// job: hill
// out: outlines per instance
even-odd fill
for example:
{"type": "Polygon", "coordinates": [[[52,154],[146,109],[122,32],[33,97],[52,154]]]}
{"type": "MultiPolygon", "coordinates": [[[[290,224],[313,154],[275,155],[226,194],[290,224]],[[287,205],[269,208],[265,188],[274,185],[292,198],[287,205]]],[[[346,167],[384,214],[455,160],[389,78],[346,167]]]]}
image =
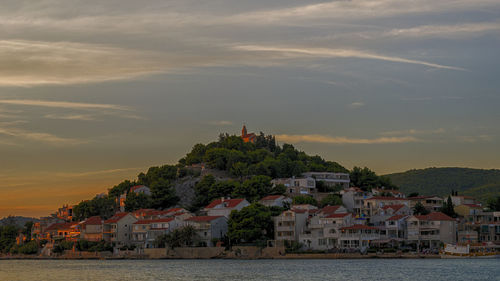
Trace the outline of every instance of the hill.
{"type": "Polygon", "coordinates": [[[10,225],[14,225],[18,227],[23,227],[26,223],[27,222],[31,221],[34,222],[38,222],[39,220],[35,218],[18,216],[9,216],[1,219],[0,220],[0,226],[10,225]]]}
{"type": "Polygon", "coordinates": [[[492,170],[465,168],[460,168],[450,167],[448,168],[433,168],[409,170],[405,172],[389,174],[387,175],[395,185],[399,186],[400,190],[406,194],[417,192],[422,195],[433,195],[444,196],[450,194],[452,190],[458,191],[462,195],[468,195],[478,198],[481,202],[485,202],[489,198],[500,195],[500,170],[490,169],[492,170]]]}

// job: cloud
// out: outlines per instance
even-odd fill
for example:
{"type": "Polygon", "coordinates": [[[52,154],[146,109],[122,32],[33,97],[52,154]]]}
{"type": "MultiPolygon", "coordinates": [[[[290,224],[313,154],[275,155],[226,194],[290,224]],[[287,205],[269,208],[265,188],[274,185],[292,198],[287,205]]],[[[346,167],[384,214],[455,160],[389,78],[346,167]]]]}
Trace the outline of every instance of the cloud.
{"type": "Polygon", "coordinates": [[[157,54],[145,51],[137,51],[95,44],[74,43],[66,42],[53,42],[18,40],[0,40],[0,86],[28,86],[48,84],[67,84],[97,82],[132,78],[148,74],[163,72],[166,66],[164,60],[158,60],[157,54]]]}
{"type": "Polygon", "coordinates": [[[20,105],[29,106],[51,107],[55,108],[76,109],[102,109],[123,110],[133,110],[129,107],[119,105],[107,104],[83,103],[74,102],[56,101],[29,100],[23,100],[6,99],[0,100],[0,104],[20,105]]]}
{"type": "Polygon", "coordinates": [[[500,31],[500,22],[481,22],[479,23],[470,23],[450,25],[426,25],[403,29],[393,29],[384,33],[383,36],[388,36],[418,38],[442,37],[449,38],[461,38],[467,36],[477,36],[482,35],[487,32],[496,31],[500,31]]]}
{"type": "Polygon", "coordinates": [[[0,128],[0,135],[4,135],[10,137],[18,138],[26,140],[33,141],[41,142],[56,145],[75,145],[85,143],[86,141],[70,138],[64,138],[56,136],[52,134],[40,132],[33,132],[15,128],[0,128]]]}
{"type": "Polygon", "coordinates": [[[354,102],[352,103],[348,106],[352,109],[354,109],[362,107],[365,105],[363,102],[354,102]]]}
{"type": "Polygon", "coordinates": [[[95,117],[95,116],[87,114],[86,115],[82,114],[72,114],[64,115],[50,114],[46,114],[48,115],[44,115],[44,118],[50,119],[63,120],[72,120],[89,121],[93,121],[97,120],[95,117]]]}
{"type": "Polygon", "coordinates": [[[427,130],[421,130],[413,129],[403,130],[389,131],[380,133],[380,135],[390,136],[401,135],[429,135],[442,134],[446,132],[446,130],[442,128],[437,128],[439,129],[427,130]]]}
{"type": "Polygon", "coordinates": [[[95,171],[79,172],[70,172],[58,173],[54,173],[53,176],[58,177],[70,177],[68,178],[77,177],[82,177],[98,175],[103,175],[119,173],[123,172],[134,171],[139,170],[145,168],[143,167],[134,167],[132,168],[125,168],[115,169],[99,170],[95,171]]]}
{"type": "Polygon", "coordinates": [[[291,143],[298,143],[302,142],[315,143],[338,144],[378,144],[405,143],[418,142],[419,140],[413,136],[397,137],[383,137],[372,139],[355,138],[341,137],[335,137],[331,136],[314,134],[306,135],[289,135],[284,134],[280,135],[276,135],[276,140],[291,143]]]}
{"type": "Polygon", "coordinates": [[[221,120],[219,121],[214,121],[210,122],[211,125],[220,126],[228,126],[233,125],[233,122],[225,120],[221,120]]]}
{"type": "Polygon", "coordinates": [[[330,58],[353,58],[370,59],[394,62],[403,63],[422,65],[434,68],[456,70],[466,70],[460,67],[448,66],[424,61],[408,59],[399,57],[381,55],[369,52],[350,49],[340,49],[318,48],[297,48],[274,46],[246,45],[242,45],[240,46],[235,46],[234,49],[239,50],[257,52],[263,52],[278,54],[277,58],[287,59],[288,58],[305,58],[309,57],[330,58]]]}

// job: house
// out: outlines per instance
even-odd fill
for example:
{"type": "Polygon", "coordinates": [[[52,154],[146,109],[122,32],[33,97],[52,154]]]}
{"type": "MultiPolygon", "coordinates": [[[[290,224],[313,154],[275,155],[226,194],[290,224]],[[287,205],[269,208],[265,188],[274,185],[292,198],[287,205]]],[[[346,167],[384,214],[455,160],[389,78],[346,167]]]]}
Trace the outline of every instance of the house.
{"type": "Polygon", "coordinates": [[[224,216],[194,216],[185,220],[187,226],[192,226],[196,231],[197,235],[196,239],[200,240],[200,245],[211,247],[214,247],[216,244],[216,240],[222,240],[226,234],[228,229],[228,224],[227,226],[228,219],[224,216]]]}
{"type": "Polygon", "coordinates": [[[316,183],[315,179],[311,177],[307,177],[299,178],[291,177],[293,178],[282,178],[274,179],[270,182],[274,185],[283,184],[286,188],[286,194],[292,197],[302,195],[312,195],[316,193],[316,183]]]}
{"type": "Polygon", "coordinates": [[[397,204],[393,205],[386,205],[376,210],[374,214],[370,217],[370,223],[374,225],[384,225],[386,220],[391,217],[395,215],[411,215],[412,213],[411,209],[406,205],[402,204],[397,204]]]}
{"type": "Polygon", "coordinates": [[[126,198],[128,193],[133,192],[137,194],[143,194],[149,196],[151,196],[151,193],[150,188],[144,185],[135,185],[137,186],[133,186],[127,191],[129,192],[124,192],[124,193],[120,195],[119,200],[120,211],[123,212],[125,211],[125,204],[126,198]]]}
{"type": "Polygon", "coordinates": [[[67,222],[63,223],[55,223],[46,228],[44,232],[45,232],[44,237],[51,241],[58,240],[63,240],[76,241],[80,237],[80,233],[79,224],[76,222],[67,222]]]}
{"type": "Polygon", "coordinates": [[[172,217],[168,218],[157,219],[143,220],[139,220],[133,224],[132,233],[132,243],[139,248],[155,248],[155,241],[158,236],[167,234],[171,231],[178,227],[178,223],[176,222],[175,218],[172,217]]]}
{"type": "Polygon", "coordinates": [[[349,212],[351,212],[359,216],[363,213],[361,211],[364,205],[364,200],[365,200],[373,196],[371,192],[365,191],[357,187],[352,187],[345,189],[340,192],[342,196],[342,202],[349,212]]]}
{"type": "Polygon", "coordinates": [[[299,241],[303,244],[305,248],[313,250],[325,250],[339,247],[340,232],[340,228],[354,225],[352,214],[348,213],[325,213],[321,211],[308,218],[306,226],[299,235],[299,241]]]}
{"type": "Polygon", "coordinates": [[[376,240],[380,240],[379,228],[374,227],[370,226],[356,224],[356,225],[345,227],[340,228],[340,233],[339,244],[340,248],[359,249],[364,250],[370,246],[370,241],[376,240]]]}
{"type": "Polygon", "coordinates": [[[125,212],[120,213],[116,213],[113,217],[103,222],[103,239],[107,242],[111,242],[114,246],[119,247],[131,244],[132,232],[132,226],[138,219],[134,217],[131,213],[125,212]]]}
{"type": "Polygon", "coordinates": [[[103,220],[98,216],[93,216],[80,223],[81,227],[81,233],[80,238],[84,240],[93,241],[99,241],[103,240],[103,220]]]}
{"type": "Polygon", "coordinates": [[[402,198],[406,198],[406,195],[403,193],[397,190],[386,189],[380,188],[374,188],[371,190],[374,196],[382,196],[385,194],[392,197],[402,198]]]}
{"type": "Polygon", "coordinates": [[[60,208],[59,208],[56,214],[57,218],[61,219],[65,221],[71,221],[73,216],[73,207],[75,206],[69,205],[64,205],[60,208]]]}
{"type": "Polygon", "coordinates": [[[500,245],[500,212],[489,212],[491,215],[491,219],[488,219],[489,222],[484,221],[486,222],[481,223],[479,231],[479,241],[482,242],[488,242],[493,243],[497,245],[500,245]]]}
{"type": "Polygon", "coordinates": [[[336,205],[332,206],[329,205],[324,207],[318,211],[318,216],[323,217],[334,214],[343,214],[347,213],[347,209],[344,207],[340,205],[336,205]]]}
{"type": "Polygon", "coordinates": [[[213,201],[203,209],[206,211],[208,216],[223,216],[229,218],[231,211],[235,210],[238,211],[245,207],[250,205],[246,199],[230,199],[220,198],[213,201]]]}
{"type": "Polygon", "coordinates": [[[391,197],[373,196],[373,197],[365,199],[364,201],[364,205],[361,211],[364,215],[371,218],[372,216],[377,214],[379,209],[383,208],[384,206],[395,205],[404,205],[409,206],[409,200],[405,198],[391,197]]]}
{"type": "Polygon", "coordinates": [[[413,197],[408,197],[410,203],[409,207],[410,207],[412,211],[418,203],[422,204],[426,210],[427,209],[430,212],[436,212],[440,210],[442,208],[443,204],[443,199],[437,196],[415,196],[413,197]]]}
{"type": "Polygon", "coordinates": [[[282,195],[269,195],[259,200],[259,204],[260,203],[265,206],[270,207],[276,206],[277,207],[283,207],[286,205],[290,205],[292,202],[292,200],[282,195]]]}
{"type": "Polygon", "coordinates": [[[427,215],[416,215],[410,216],[407,220],[407,241],[417,244],[417,247],[422,248],[439,248],[441,243],[450,243],[454,244],[456,241],[456,232],[457,230],[456,221],[452,218],[440,212],[434,212],[427,215]]]}
{"type": "Polygon", "coordinates": [[[474,198],[470,196],[465,196],[455,195],[450,197],[454,206],[466,204],[478,204],[478,202],[474,198]]]}
{"type": "Polygon", "coordinates": [[[303,173],[302,176],[315,179],[316,182],[320,181],[324,183],[327,187],[340,187],[341,189],[348,188],[349,188],[350,181],[349,174],[347,173],[343,173],[321,172],[306,172],[308,173],[303,173]]]}
{"type": "Polygon", "coordinates": [[[470,216],[474,217],[482,214],[483,208],[481,205],[475,204],[462,204],[460,205],[455,205],[454,210],[457,214],[463,217],[470,216]]]}
{"type": "Polygon", "coordinates": [[[385,234],[386,238],[391,239],[405,239],[406,237],[406,219],[410,216],[407,214],[397,214],[390,217],[386,220],[385,221],[385,234]]]}
{"type": "Polygon", "coordinates": [[[293,209],[282,212],[279,216],[274,217],[275,240],[280,241],[299,241],[299,234],[302,232],[306,225],[307,219],[310,213],[318,211],[315,209],[295,209],[291,208],[293,209]]]}

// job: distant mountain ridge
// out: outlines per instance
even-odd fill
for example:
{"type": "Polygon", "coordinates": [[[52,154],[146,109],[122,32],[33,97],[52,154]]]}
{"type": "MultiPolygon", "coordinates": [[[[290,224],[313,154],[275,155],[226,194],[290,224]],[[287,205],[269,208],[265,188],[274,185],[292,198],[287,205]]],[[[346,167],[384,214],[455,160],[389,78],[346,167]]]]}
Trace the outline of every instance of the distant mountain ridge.
{"type": "Polygon", "coordinates": [[[500,195],[500,170],[496,169],[487,170],[483,169],[463,168],[453,167],[448,167],[444,168],[431,168],[410,170],[405,172],[389,174],[387,175],[395,185],[399,186],[400,190],[406,194],[417,192],[421,195],[435,195],[442,196],[449,195],[452,190],[458,191],[460,195],[467,195],[472,196],[478,199],[482,202],[486,202],[488,198],[500,195]]]}
{"type": "Polygon", "coordinates": [[[38,219],[29,217],[15,216],[10,216],[0,219],[0,226],[9,225],[15,225],[19,227],[23,227],[25,224],[25,223],[30,221],[34,222],[38,222],[40,220],[38,219]]]}

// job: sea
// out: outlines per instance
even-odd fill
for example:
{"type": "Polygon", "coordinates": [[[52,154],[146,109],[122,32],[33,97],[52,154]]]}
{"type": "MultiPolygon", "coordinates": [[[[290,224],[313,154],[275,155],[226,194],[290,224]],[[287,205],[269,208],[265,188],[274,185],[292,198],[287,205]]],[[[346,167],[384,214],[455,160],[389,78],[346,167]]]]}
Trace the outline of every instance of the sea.
{"type": "Polygon", "coordinates": [[[307,260],[0,260],[0,280],[14,281],[19,280],[62,280],[66,281],[101,280],[199,280],[284,280],[288,281],[301,280],[451,280],[455,281],[466,280],[500,280],[500,259],[360,259],[346,260],[342,259],[318,260],[307,260]]]}

